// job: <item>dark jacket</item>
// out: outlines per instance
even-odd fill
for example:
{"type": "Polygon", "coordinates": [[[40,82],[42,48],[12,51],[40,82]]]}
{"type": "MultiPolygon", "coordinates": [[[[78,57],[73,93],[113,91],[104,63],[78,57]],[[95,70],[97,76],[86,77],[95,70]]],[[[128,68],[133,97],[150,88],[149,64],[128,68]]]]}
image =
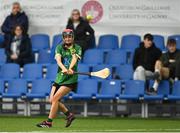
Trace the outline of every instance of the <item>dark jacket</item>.
{"type": "Polygon", "coordinates": [[[74,39],[77,44],[82,45],[80,46],[84,49],[82,50],[85,50],[91,47],[92,46],[89,46],[92,39],[93,39],[94,35],[94,31],[87,21],[81,17],[80,18],[80,22],[78,26],[77,26],[75,30],[74,28],[72,19],[69,19],[67,24],[66,28],[71,29],[74,31],[75,38],[74,39]],[[89,34],[86,33],[88,32],[89,34]]]}
{"type": "Polygon", "coordinates": [[[23,26],[25,33],[27,33],[29,24],[28,22],[28,18],[24,12],[20,13],[17,13],[17,15],[10,14],[10,15],[6,17],[5,21],[4,21],[2,26],[1,29],[3,33],[4,31],[4,34],[11,34],[12,30],[17,24],[23,26]]]}
{"type": "Polygon", "coordinates": [[[8,39],[8,42],[5,49],[6,49],[7,61],[8,62],[12,62],[20,64],[22,67],[25,64],[33,62],[34,60],[33,58],[32,47],[30,39],[28,35],[24,35],[22,38],[19,48],[19,55],[17,60],[15,61],[11,60],[10,56],[12,55],[11,48],[11,46],[14,36],[11,36],[9,41],[8,39]]]}
{"type": "Polygon", "coordinates": [[[161,53],[160,49],[157,48],[153,42],[153,44],[150,48],[146,48],[145,49],[144,44],[145,43],[141,42],[139,48],[136,48],[133,61],[133,66],[134,70],[139,66],[143,66],[145,69],[153,72],[154,70],[155,62],[160,58],[161,54],[161,53]]]}
{"type": "Polygon", "coordinates": [[[174,69],[176,68],[177,64],[180,60],[180,50],[177,50],[173,53],[167,52],[163,54],[162,55],[160,59],[162,62],[164,67],[168,67],[174,69]],[[171,60],[175,60],[176,61],[172,63],[168,61],[171,59],[171,60]]]}

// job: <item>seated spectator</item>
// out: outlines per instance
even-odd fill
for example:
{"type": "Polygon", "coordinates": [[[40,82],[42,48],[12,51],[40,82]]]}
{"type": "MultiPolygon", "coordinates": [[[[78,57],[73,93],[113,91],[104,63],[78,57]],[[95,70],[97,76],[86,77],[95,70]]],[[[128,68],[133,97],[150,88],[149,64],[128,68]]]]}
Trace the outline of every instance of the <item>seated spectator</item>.
{"type": "Polygon", "coordinates": [[[144,41],[140,43],[140,44],[139,48],[136,48],[133,61],[133,67],[135,71],[133,76],[134,80],[141,80],[146,81],[148,79],[152,78],[153,75],[155,62],[160,58],[161,54],[161,53],[160,49],[157,48],[153,42],[153,36],[150,34],[146,34],[144,37],[144,41]]]}
{"type": "Polygon", "coordinates": [[[155,67],[155,71],[154,76],[155,74],[156,79],[152,88],[151,87],[151,92],[152,94],[156,94],[157,93],[157,89],[160,81],[163,79],[168,79],[179,80],[180,78],[180,52],[176,47],[176,41],[173,39],[169,39],[167,43],[167,45],[168,51],[161,56],[160,60],[156,61],[155,67]]]}
{"type": "Polygon", "coordinates": [[[72,29],[74,32],[75,37],[74,38],[75,43],[76,43],[81,46],[83,51],[87,50],[87,49],[91,48],[91,44],[90,44],[94,36],[94,31],[90,25],[89,26],[89,22],[82,17],[80,15],[80,11],[78,9],[74,9],[72,12],[71,16],[68,21],[68,23],[66,27],[68,29],[72,29]]]}
{"type": "Polygon", "coordinates": [[[2,25],[1,29],[5,36],[5,41],[2,46],[3,47],[5,47],[6,43],[6,39],[7,41],[11,35],[13,28],[17,25],[21,25],[23,28],[25,33],[29,32],[28,31],[28,18],[25,13],[25,11],[24,13],[21,9],[20,3],[16,2],[14,3],[13,4],[12,9],[12,13],[8,16],[6,18],[2,25]]]}
{"type": "Polygon", "coordinates": [[[29,37],[24,31],[23,27],[20,25],[18,25],[14,28],[13,33],[12,35],[7,42],[6,48],[7,60],[8,63],[16,63],[20,65],[20,66],[24,66],[22,65],[33,62],[33,58],[31,42],[29,37]]]}

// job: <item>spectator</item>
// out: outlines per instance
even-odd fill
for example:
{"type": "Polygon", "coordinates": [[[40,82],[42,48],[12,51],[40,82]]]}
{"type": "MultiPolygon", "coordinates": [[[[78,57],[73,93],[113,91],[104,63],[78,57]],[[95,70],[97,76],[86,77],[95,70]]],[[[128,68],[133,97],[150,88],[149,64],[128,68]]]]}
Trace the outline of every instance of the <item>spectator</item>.
{"type": "Polygon", "coordinates": [[[21,25],[17,25],[17,27],[16,25],[13,31],[13,33],[12,35],[7,42],[6,48],[7,60],[8,63],[16,63],[20,65],[20,66],[24,66],[22,65],[33,62],[33,58],[31,42],[29,37],[24,31],[23,27],[21,25]]]}
{"type": "Polygon", "coordinates": [[[10,39],[7,37],[10,37],[13,29],[16,25],[21,25],[23,28],[25,33],[29,32],[28,31],[28,18],[25,13],[25,11],[24,13],[21,9],[20,3],[16,2],[14,3],[13,4],[12,9],[12,13],[8,16],[6,18],[2,25],[1,29],[5,36],[5,41],[2,47],[5,47],[6,43],[6,40],[10,39]]]}
{"type": "Polygon", "coordinates": [[[179,80],[180,78],[180,52],[176,47],[176,41],[173,39],[169,39],[167,43],[167,45],[168,51],[161,56],[160,60],[156,61],[155,67],[155,71],[154,76],[155,74],[156,79],[153,86],[150,90],[151,90],[151,94],[155,94],[157,93],[157,89],[160,81],[162,80],[160,79],[170,79],[179,80]]]}
{"type": "Polygon", "coordinates": [[[89,26],[89,22],[80,16],[80,11],[78,9],[74,9],[72,12],[71,16],[68,21],[68,23],[66,27],[68,29],[72,29],[74,31],[75,37],[74,39],[75,43],[76,43],[82,47],[83,52],[88,49],[91,48],[91,44],[89,43],[91,43],[94,36],[94,31],[90,25],[89,26]]]}
{"type": "Polygon", "coordinates": [[[144,37],[144,41],[140,43],[140,44],[139,48],[136,48],[133,61],[133,67],[135,71],[134,74],[134,80],[141,80],[145,81],[147,79],[152,78],[153,75],[155,62],[159,59],[161,55],[161,51],[157,48],[153,42],[153,36],[150,34],[146,34],[144,37]]]}

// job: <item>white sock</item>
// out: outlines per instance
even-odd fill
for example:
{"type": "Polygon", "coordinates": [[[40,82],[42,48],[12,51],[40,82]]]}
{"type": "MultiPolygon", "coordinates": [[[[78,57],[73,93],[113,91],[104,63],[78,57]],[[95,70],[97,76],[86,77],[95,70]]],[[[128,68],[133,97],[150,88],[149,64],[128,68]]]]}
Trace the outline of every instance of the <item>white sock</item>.
{"type": "Polygon", "coordinates": [[[160,70],[159,69],[155,69],[155,73],[156,72],[160,73],[160,70]]]}
{"type": "Polygon", "coordinates": [[[157,91],[159,84],[157,81],[155,81],[153,87],[155,91],[157,91]]]}
{"type": "Polygon", "coordinates": [[[178,79],[179,78],[175,77],[175,81],[178,81],[178,79]]]}

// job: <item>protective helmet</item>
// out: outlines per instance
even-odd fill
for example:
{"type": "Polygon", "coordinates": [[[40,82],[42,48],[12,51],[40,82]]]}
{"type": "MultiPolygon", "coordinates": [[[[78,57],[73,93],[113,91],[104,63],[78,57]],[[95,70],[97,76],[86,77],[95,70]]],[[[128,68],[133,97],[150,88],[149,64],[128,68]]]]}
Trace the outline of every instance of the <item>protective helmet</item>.
{"type": "Polygon", "coordinates": [[[73,30],[69,29],[65,29],[62,33],[62,36],[63,38],[68,35],[71,36],[73,37],[71,38],[74,38],[74,34],[73,30]]]}

